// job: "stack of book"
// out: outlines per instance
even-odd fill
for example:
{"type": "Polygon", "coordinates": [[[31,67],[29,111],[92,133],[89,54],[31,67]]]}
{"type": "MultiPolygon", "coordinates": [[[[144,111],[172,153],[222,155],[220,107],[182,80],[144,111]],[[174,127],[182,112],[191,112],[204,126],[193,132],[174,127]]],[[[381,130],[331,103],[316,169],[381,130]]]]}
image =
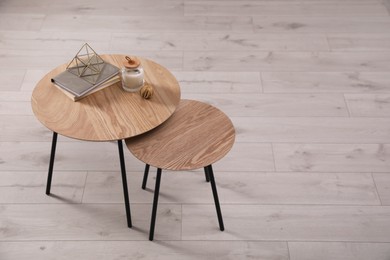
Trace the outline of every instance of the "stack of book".
{"type": "Polygon", "coordinates": [[[104,62],[101,70],[97,77],[96,81],[92,82],[87,80],[82,77],[76,75],[68,70],[68,69],[51,79],[55,86],[63,92],[63,93],[74,101],[79,100],[97,91],[114,84],[120,80],[119,75],[119,68],[111,64],[104,62]]]}

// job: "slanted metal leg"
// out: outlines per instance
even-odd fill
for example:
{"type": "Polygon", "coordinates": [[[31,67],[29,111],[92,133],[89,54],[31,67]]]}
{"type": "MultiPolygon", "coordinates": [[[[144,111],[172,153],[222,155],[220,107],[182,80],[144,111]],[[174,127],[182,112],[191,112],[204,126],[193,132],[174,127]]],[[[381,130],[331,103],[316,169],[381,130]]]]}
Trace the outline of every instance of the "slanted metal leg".
{"type": "Polygon", "coordinates": [[[142,189],[144,189],[145,191],[146,187],[147,181],[150,165],[148,164],[146,164],[145,167],[143,179],[142,185],[142,189]]]}
{"type": "Polygon", "coordinates": [[[46,194],[49,195],[50,195],[51,186],[53,169],[55,157],[56,148],[57,138],[58,134],[55,132],[53,132],[52,143],[50,159],[48,173],[46,189],[46,194]]]}
{"type": "Polygon", "coordinates": [[[209,177],[208,168],[206,167],[204,167],[205,176],[206,182],[209,182],[210,181],[209,177]]]}
{"type": "Polygon", "coordinates": [[[157,174],[155,186],[154,197],[152,213],[150,228],[149,236],[149,240],[152,241],[154,237],[154,233],[156,217],[158,201],[159,193],[161,178],[162,169],[160,168],[157,169],[157,174]]]}
{"type": "Polygon", "coordinates": [[[224,225],[221,211],[218,197],[217,190],[213,173],[212,166],[213,165],[211,165],[207,166],[208,170],[207,169],[209,176],[211,185],[214,199],[216,209],[219,223],[220,229],[222,231],[224,231],[224,225]]]}
{"type": "Polygon", "coordinates": [[[127,182],[126,173],[124,156],[123,151],[123,147],[122,140],[118,140],[118,146],[119,154],[121,169],[122,180],[124,197],[125,203],[126,214],[128,227],[131,228],[132,226],[131,216],[130,209],[130,204],[129,200],[127,182]]]}

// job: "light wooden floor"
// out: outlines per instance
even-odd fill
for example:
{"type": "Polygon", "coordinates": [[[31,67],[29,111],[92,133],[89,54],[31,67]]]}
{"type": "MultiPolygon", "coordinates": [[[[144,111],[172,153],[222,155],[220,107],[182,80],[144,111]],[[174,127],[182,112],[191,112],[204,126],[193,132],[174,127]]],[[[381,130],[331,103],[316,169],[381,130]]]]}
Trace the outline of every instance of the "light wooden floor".
{"type": "Polygon", "coordinates": [[[0,0],[0,259],[170,259],[390,260],[390,0],[147,0],[73,1],[51,0],[0,0]],[[87,143],[59,137],[53,184],[54,197],[46,197],[44,192],[52,134],[33,117],[30,105],[31,92],[38,80],[53,67],[69,61],[85,41],[99,53],[121,53],[148,57],[171,69],[182,85],[182,97],[205,101],[219,107],[231,117],[237,129],[237,142],[229,155],[214,166],[226,229],[223,233],[219,231],[210,187],[205,181],[202,171],[163,174],[155,238],[155,242],[147,241],[154,181],[150,179],[147,192],[140,189],[143,165],[125,151],[134,229],[127,229],[121,187],[116,143],[87,143]]]}

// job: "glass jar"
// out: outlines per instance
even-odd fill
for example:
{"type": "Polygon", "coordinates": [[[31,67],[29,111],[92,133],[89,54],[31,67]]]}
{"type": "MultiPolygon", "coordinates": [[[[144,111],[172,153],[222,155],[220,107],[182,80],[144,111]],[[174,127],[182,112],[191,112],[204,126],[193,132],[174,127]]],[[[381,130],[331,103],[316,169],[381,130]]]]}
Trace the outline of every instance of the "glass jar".
{"type": "Polygon", "coordinates": [[[130,57],[126,56],[126,60],[123,64],[123,68],[121,68],[120,73],[122,85],[122,88],[126,91],[131,92],[135,92],[139,90],[144,84],[144,71],[139,60],[138,59],[134,57],[130,57]]]}

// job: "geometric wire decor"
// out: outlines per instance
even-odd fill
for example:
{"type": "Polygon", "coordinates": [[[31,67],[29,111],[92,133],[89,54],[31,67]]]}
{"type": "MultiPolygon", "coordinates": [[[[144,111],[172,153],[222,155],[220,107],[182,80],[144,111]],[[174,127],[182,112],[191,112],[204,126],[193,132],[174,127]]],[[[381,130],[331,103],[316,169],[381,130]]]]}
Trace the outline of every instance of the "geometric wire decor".
{"type": "Polygon", "coordinates": [[[86,43],[85,43],[78,52],[72,60],[68,65],[66,69],[73,74],[93,84],[97,82],[99,75],[103,68],[104,62],[102,58],[86,43]]]}

